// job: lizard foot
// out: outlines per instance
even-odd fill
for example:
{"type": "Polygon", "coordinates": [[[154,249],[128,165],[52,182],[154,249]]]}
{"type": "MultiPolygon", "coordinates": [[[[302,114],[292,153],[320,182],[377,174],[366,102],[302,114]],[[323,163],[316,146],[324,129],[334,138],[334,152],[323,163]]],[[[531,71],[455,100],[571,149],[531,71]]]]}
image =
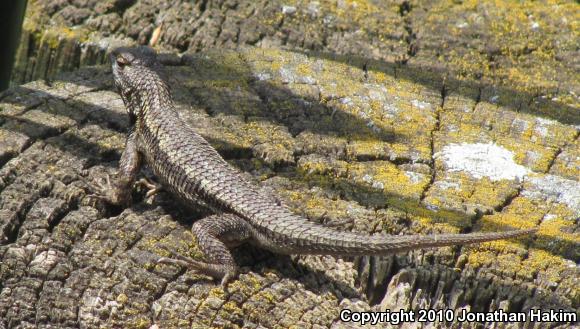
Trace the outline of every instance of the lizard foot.
{"type": "Polygon", "coordinates": [[[94,192],[86,197],[93,200],[99,200],[109,202],[109,197],[107,192],[112,189],[111,185],[110,176],[107,174],[104,179],[94,180],[90,185],[90,190],[94,192]]]}
{"type": "Polygon", "coordinates": [[[174,265],[187,268],[201,274],[207,275],[215,279],[221,279],[220,284],[223,289],[226,290],[228,283],[237,277],[237,270],[226,265],[203,262],[194,260],[176,253],[176,252],[168,250],[175,258],[163,257],[158,259],[157,263],[174,265]]]}
{"type": "Polygon", "coordinates": [[[164,189],[162,187],[160,184],[157,184],[146,178],[142,178],[136,183],[148,189],[145,196],[148,201],[150,202],[154,196],[164,189]]]}
{"type": "Polygon", "coordinates": [[[92,181],[91,190],[95,192],[86,196],[88,198],[94,200],[100,200],[114,205],[118,205],[129,204],[131,197],[129,190],[122,189],[112,183],[109,175],[106,175],[104,179],[92,181]]]}

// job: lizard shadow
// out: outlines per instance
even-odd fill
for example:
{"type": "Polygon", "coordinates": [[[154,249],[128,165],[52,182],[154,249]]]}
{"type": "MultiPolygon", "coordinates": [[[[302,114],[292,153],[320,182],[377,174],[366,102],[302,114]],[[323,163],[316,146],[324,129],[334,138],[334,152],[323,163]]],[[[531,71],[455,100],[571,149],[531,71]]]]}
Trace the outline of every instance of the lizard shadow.
{"type": "Polygon", "coordinates": [[[182,59],[183,66],[178,70],[171,70],[169,77],[174,81],[173,85],[187,87],[178,87],[174,95],[177,102],[201,108],[212,118],[238,117],[243,124],[266,122],[287,130],[293,138],[305,132],[352,140],[379,140],[391,143],[398,141],[405,137],[394,131],[393,127],[386,126],[373,121],[363,108],[357,112],[349,112],[337,105],[350,100],[341,98],[321,100],[318,87],[309,83],[299,83],[300,93],[287,87],[283,84],[279,85],[270,81],[271,77],[263,78],[268,75],[250,71],[243,60],[236,60],[239,56],[232,52],[226,52],[230,57],[218,62],[221,56],[214,52],[214,58],[197,54],[185,54],[182,59]],[[192,71],[184,73],[184,67],[192,71]],[[328,101],[335,101],[335,105],[330,105],[328,101]]]}

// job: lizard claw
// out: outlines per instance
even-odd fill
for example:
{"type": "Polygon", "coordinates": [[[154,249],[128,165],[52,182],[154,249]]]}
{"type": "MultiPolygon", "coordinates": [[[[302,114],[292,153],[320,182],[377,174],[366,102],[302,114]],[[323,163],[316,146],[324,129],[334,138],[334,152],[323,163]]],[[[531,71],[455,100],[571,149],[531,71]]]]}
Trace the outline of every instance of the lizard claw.
{"type": "Polygon", "coordinates": [[[106,175],[103,182],[103,179],[98,180],[94,180],[90,186],[90,188],[93,192],[93,193],[86,196],[88,198],[94,200],[108,201],[108,197],[107,192],[111,189],[110,176],[106,175]]]}
{"type": "Polygon", "coordinates": [[[152,182],[148,179],[146,178],[142,178],[136,183],[143,186],[148,189],[145,196],[149,201],[153,198],[152,197],[159,193],[162,189],[162,186],[158,184],[152,182]]]}
{"type": "Polygon", "coordinates": [[[167,249],[163,248],[176,258],[162,257],[157,260],[157,264],[165,264],[178,266],[187,268],[187,269],[195,271],[197,273],[207,275],[216,279],[221,279],[220,284],[223,289],[227,292],[227,287],[228,283],[232,281],[237,275],[237,271],[226,271],[219,275],[209,269],[215,264],[211,264],[200,261],[197,261],[187,257],[181,255],[172,250],[167,249]]]}
{"type": "Polygon", "coordinates": [[[227,287],[230,282],[235,278],[236,274],[237,273],[233,273],[227,272],[223,277],[220,283],[220,287],[221,286],[223,290],[227,292],[227,287]]]}
{"type": "Polygon", "coordinates": [[[170,253],[175,259],[174,258],[166,257],[162,257],[158,259],[157,263],[162,264],[167,264],[180,266],[184,267],[191,268],[194,261],[189,258],[185,257],[170,249],[164,246],[160,248],[170,253]]]}
{"type": "Polygon", "coordinates": [[[201,274],[205,274],[203,270],[203,263],[194,260],[183,256],[178,254],[174,252],[171,252],[175,258],[166,257],[162,257],[158,259],[157,263],[160,264],[174,265],[179,267],[183,267],[185,268],[201,274]]]}
{"type": "Polygon", "coordinates": [[[158,259],[157,263],[160,264],[164,264],[175,265],[183,267],[189,267],[189,263],[185,261],[179,259],[175,259],[166,257],[161,257],[163,258],[158,259]]]}
{"type": "Polygon", "coordinates": [[[99,200],[115,205],[121,205],[129,203],[131,195],[130,194],[130,190],[126,191],[114,185],[111,181],[110,175],[107,174],[104,179],[92,181],[91,188],[94,192],[94,193],[87,195],[87,198],[95,200],[99,200]]]}

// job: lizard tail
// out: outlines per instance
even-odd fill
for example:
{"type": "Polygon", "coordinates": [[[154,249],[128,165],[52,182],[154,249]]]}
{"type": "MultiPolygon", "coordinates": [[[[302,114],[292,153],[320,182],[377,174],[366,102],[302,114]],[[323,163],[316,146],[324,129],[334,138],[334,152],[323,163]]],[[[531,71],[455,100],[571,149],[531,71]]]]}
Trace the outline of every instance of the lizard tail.
{"type": "Polygon", "coordinates": [[[359,233],[337,231],[320,225],[305,221],[298,222],[294,221],[283,221],[275,224],[271,221],[266,228],[267,232],[258,229],[255,235],[257,244],[277,252],[287,254],[316,254],[350,256],[375,255],[387,255],[417,249],[470,244],[512,238],[537,232],[537,228],[499,232],[482,233],[423,235],[398,236],[382,234],[367,235],[359,233]]]}

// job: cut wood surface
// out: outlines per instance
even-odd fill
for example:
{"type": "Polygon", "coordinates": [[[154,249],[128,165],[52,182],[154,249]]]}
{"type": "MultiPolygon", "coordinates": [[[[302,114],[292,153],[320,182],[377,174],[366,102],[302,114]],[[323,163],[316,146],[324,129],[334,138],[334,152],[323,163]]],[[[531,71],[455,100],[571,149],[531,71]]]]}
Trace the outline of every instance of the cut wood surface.
{"type": "MultiPolygon", "coordinates": [[[[21,81],[34,80],[0,93],[0,328],[170,328],[235,327],[359,328],[360,324],[340,322],[340,310],[450,309],[524,311],[534,308],[577,311],[580,304],[580,234],[580,122],[577,50],[571,43],[578,35],[573,4],[447,3],[348,1],[229,2],[203,1],[194,5],[185,0],[173,6],[159,5],[156,16],[149,1],[87,1],[74,1],[66,7],[61,1],[32,1],[27,13],[28,51],[20,51],[21,81]],[[369,233],[408,234],[460,233],[540,227],[536,236],[471,246],[418,251],[391,257],[338,258],[313,256],[280,256],[242,245],[234,254],[244,273],[224,291],[208,278],[175,266],[155,264],[168,248],[195,259],[202,257],[188,228],[205,214],[188,212],[164,192],[147,201],[137,186],[134,205],[124,210],[87,199],[93,182],[115,172],[128,126],[124,105],[113,89],[109,65],[87,67],[83,64],[98,63],[111,45],[148,43],[157,27],[157,47],[182,118],[203,135],[233,165],[246,173],[247,177],[309,219],[338,229],[369,233]]],[[[463,324],[462,328],[515,328],[513,324],[463,324]]],[[[536,323],[529,328],[571,328],[567,323],[536,323]]],[[[441,322],[434,327],[460,327],[441,322]]]]}

